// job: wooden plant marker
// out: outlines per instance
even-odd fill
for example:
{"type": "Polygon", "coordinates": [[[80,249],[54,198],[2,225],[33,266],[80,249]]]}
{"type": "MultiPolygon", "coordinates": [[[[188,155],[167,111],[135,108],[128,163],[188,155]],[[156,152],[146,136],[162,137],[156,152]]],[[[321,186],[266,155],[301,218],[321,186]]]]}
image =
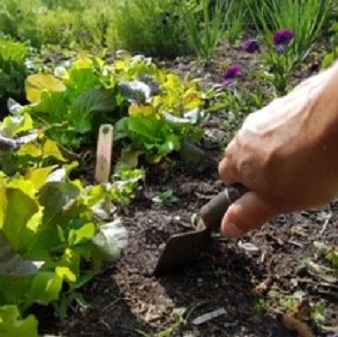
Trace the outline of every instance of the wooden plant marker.
{"type": "Polygon", "coordinates": [[[111,161],[113,145],[113,126],[109,124],[102,124],[99,129],[96,156],[95,179],[98,183],[106,183],[110,180],[111,166],[111,161]]]}

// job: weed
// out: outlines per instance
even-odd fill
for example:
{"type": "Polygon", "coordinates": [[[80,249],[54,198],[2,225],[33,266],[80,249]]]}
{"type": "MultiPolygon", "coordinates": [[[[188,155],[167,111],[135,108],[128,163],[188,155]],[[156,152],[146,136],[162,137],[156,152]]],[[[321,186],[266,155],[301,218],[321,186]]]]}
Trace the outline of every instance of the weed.
{"type": "Polygon", "coordinates": [[[316,241],[315,243],[314,241],[314,246],[318,249],[319,253],[330,263],[333,267],[338,269],[338,249],[334,247],[331,247],[322,242],[316,241]]]}
{"type": "Polygon", "coordinates": [[[172,205],[177,203],[179,200],[175,195],[173,190],[172,189],[168,189],[164,191],[159,193],[158,197],[155,199],[158,200],[162,203],[167,206],[172,206],[172,205]]]}
{"type": "Polygon", "coordinates": [[[254,307],[255,313],[260,316],[262,316],[267,310],[267,303],[266,299],[262,298],[258,298],[255,300],[254,307]]]}

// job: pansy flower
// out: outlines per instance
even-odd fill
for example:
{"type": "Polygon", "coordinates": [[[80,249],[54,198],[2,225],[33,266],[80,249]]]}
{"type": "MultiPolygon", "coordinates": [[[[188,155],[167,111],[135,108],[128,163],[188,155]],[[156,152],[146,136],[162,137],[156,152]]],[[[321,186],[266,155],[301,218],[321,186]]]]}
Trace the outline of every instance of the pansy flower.
{"type": "Polygon", "coordinates": [[[249,53],[253,53],[261,51],[257,40],[255,39],[249,39],[242,44],[242,48],[245,52],[249,53]]]}
{"type": "Polygon", "coordinates": [[[223,81],[223,85],[227,87],[231,85],[232,81],[231,80],[236,77],[240,75],[241,73],[241,67],[238,65],[232,65],[234,66],[230,66],[223,75],[222,77],[223,81]]]}
{"type": "Polygon", "coordinates": [[[294,35],[292,31],[287,29],[276,31],[273,37],[273,44],[275,45],[277,53],[280,54],[284,54],[286,51],[289,44],[290,44],[294,37],[294,35]]]}

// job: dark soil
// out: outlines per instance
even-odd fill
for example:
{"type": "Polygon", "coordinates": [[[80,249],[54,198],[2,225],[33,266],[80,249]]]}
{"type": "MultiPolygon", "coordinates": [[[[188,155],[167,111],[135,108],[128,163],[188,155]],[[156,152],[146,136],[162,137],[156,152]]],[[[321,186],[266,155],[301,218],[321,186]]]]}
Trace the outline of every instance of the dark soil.
{"type": "MultiPolygon", "coordinates": [[[[108,267],[84,288],[84,296],[89,303],[87,308],[78,308],[64,321],[40,329],[59,336],[75,337],[80,336],[114,336],[118,337],[147,336],[165,337],[174,336],[184,336],[279,337],[296,336],[297,334],[285,328],[281,318],[291,308],[285,301],[303,292],[303,297],[318,307],[323,316],[322,322],[311,319],[308,323],[316,336],[329,336],[338,331],[338,275],[323,267],[332,267],[318,252],[313,242],[319,241],[331,246],[338,245],[338,202],[319,209],[282,216],[237,241],[230,241],[215,232],[203,253],[196,261],[178,272],[157,278],[151,275],[158,257],[170,235],[194,229],[191,219],[210,198],[223,188],[223,183],[218,179],[217,164],[222,155],[222,141],[227,134],[226,112],[221,112],[208,121],[205,127],[207,136],[204,143],[208,159],[201,167],[187,167],[169,159],[157,167],[151,168],[147,175],[147,181],[138,192],[137,198],[121,217],[129,232],[129,244],[118,264],[108,267]],[[153,197],[170,188],[179,201],[171,205],[152,202],[153,197]],[[202,314],[224,308],[223,314],[200,325],[193,324],[193,320],[202,314]],[[260,295],[254,291],[255,287],[268,278],[267,287],[260,295]],[[179,316],[179,309],[187,309],[183,315],[179,316]]],[[[220,82],[222,63],[239,62],[246,66],[256,65],[255,56],[247,55],[224,48],[218,56],[218,67],[209,66],[210,78],[220,82]]],[[[180,72],[190,67],[188,63],[172,64],[180,72]]]]}

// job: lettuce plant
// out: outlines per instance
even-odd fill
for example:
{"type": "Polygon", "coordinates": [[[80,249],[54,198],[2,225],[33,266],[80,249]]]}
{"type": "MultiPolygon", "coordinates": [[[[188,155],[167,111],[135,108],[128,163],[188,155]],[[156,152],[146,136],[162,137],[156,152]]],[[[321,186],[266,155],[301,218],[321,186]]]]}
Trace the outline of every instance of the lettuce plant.
{"type": "Polygon", "coordinates": [[[200,90],[198,81],[186,81],[164,69],[159,69],[150,59],[140,55],[132,56],[124,52],[119,52],[111,65],[96,57],[88,57],[76,59],[68,68],[57,67],[54,74],[38,74],[29,76],[26,81],[26,95],[31,104],[23,107],[22,111],[31,115],[34,121],[39,121],[39,126],[48,126],[47,135],[60,144],[76,148],[95,139],[99,125],[103,123],[110,123],[116,125],[115,141],[123,141],[125,149],[124,153],[130,158],[144,154],[150,162],[158,161],[165,156],[180,149],[183,141],[197,142],[202,138],[202,133],[198,126],[204,115],[205,94],[200,90]]]}
{"type": "Polygon", "coordinates": [[[13,146],[0,150],[1,163],[0,180],[0,334],[8,336],[38,336],[38,322],[36,317],[28,313],[33,305],[52,305],[59,316],[65,317],[69,308],[75,303],[83,305],[85,301],[79,289],[100,270],[103,261],[115,262],[119,257],[128,240],[128,234],[118,218],[112,214],[112,206],[127,206],[134,196],[137,184],[144,176],[143,170],[130,168],[117,164],[110,183],[98,185],[85,185],[79,180],[68,177],[77,165],[64,157],[56,143],[45,137],[43,130],[33,129],[33,122],[30,115],[23,113],[6,117],[0,125],[0,140],[13,146]],[[86,260],[86,269],[82,266],[86,260]],[[11,171],[9,175],[3,171],[11,171]]]}

